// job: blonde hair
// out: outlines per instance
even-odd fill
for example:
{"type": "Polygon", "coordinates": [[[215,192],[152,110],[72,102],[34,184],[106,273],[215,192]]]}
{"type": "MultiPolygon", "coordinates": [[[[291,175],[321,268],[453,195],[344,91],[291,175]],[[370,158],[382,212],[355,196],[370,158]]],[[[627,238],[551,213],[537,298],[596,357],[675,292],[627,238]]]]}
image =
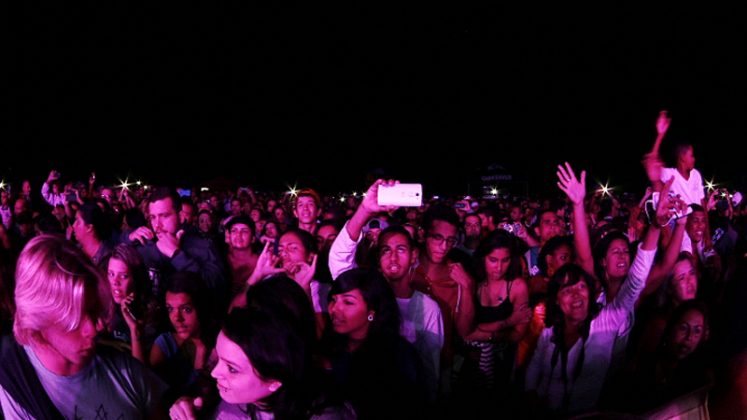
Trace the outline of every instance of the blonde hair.
{"type": "Polygon", "coordinates": [[[41,235],[34,238],[25,246],[18,259],[16,270],[15,300],[16,310],[13,329],[17,341],[22,344],[28,344],[33,334],[49,326],[57,325],[69,332],[77,329],[86,315],[93,321],[106,320],[111,316],[111,300],[108,288],[108,283],[86,255],[74,245],[63,238],[50,235],[41,235]]]}

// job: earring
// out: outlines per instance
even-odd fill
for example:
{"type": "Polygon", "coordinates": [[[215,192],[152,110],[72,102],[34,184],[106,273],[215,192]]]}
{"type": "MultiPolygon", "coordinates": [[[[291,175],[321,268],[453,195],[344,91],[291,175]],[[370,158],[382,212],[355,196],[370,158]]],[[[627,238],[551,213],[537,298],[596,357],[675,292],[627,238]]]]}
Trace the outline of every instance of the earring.
{"type": "Polygon", "coordinates": [[[374,320],[374,316],[373,314],[369,314],[367,318],[368,321],[371,322],[374,320]]]}
{"type": "Polygon", "coordinates": [[[277,381],[273,381],[268,388],[270,391],[271,392],[276,392],[282,385],[281,383],[277,381]]]}

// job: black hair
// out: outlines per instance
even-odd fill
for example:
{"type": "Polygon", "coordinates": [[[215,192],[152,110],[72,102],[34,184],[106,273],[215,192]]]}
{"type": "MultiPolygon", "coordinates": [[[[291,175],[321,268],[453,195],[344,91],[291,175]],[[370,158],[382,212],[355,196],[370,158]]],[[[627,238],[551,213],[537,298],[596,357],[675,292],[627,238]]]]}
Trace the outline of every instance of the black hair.
{"type": "Polygon", "coordinates": [[[99,206],[94,203],[85,203],[79,207],[78,211],[86,225],[92,225],[96,238],[100,241],[107,241],[111,235],[112,231],[110,220],[99,206]]]}
{"type": "Polygon", "coordinates": [[[554,253],[558,249],[563,246],[567,246],[571,251],[572,256],[575,250],[572,238],[568,236],[555,236],[547,241],[540,251],[538,257],[537,266],[543,275],[547,276],[547,264],[546,257],[554,253]]]}
{"type": "Polygon", "coordinates": [[[149,205],[157,201],[160,201],[171,197],[173,211],[174,210],[177,214],[181,209],[181,197],[175,189],[166,187],[155,187],[151,192],[148,198],[148,203],[149,205]]]}
{"type": "Polygon", "coordinates": [[[296,228],[291,228],[283,232],[279,232],[276,240],[279,244],[280,239],[284,236],[288,234],[293,234],[299,239],[307,254],[317,253],[317,243],[315,237],[310,233],[304,230],[296,228]]]}
{"type": "Polygon", "coordinates": [[[190,296],[192,303],[195,308],[200,325],[201,334],[201,338],[209,348],[213,347],[215,343],[217,324],[215,320],[216,316],[214,307],[210,298],[211,295],[208,290],[202,277],[197,273],[185,271],[178,271],[170,277],[166,291],[172,293],[184,293],[190,296]]]}
{"type": "Polygon", "coordinates": [[[474,259],[477,263],[475,268],[479,281],[485,281],[487,276],[484,261],[487,256],[495,250],[503,248],[508,249],[510,257],[510,262],[505,277],[505,281],[511,281],[521,276],[522,272],[521,257],[516,241],[516,237],[502,229],[496,229],[481,241],[474,253],[474,259]]]}
{"type": "MultiPolygon", "coordinates": [[[[572,374],[574,382],[580,375],[583,368],[585,356],[585,342],[588,338],[592,320],[599,314],[600,308],[594,300],[595,279],[580,267],[572,262],[563,266],[553,275],[548,286],[548,295],[545,324],[552,329],[552,336],[551,340],[555,346],[551,359],[551,370],[555,368],[559,358],[561,362],[561,379],[566,387],[568,383],[567,366],[568,353],[570,349],[565,342],[565,316],[558,303],[558,294],[561,289],[574,285],[580,282],[584,282],[588,289],[587,315],[580,327],[580,333],[582,340],[580,353],[572,374]]],[[[567,408],[569,393],[565,394],[563,403],[567,408]]]]}
{"type": "MultiPolygon", "coordinates": [[[[374,317],[369,326],[368,334],[362,347],[370,346],[388,345],[399,335],[400,317],[399,310],[394,293],[380,271],[360,268],[355,268],[344,272],[335,280],[329,293],[329,301],[331,302],[334,296],[354,290],[359,290],[369,310],[374,312],[374,317]]],[[[348,338],[341,339],[339,344],[343,344],[348,338]]],[[[330,325],[327,330],[334,331],[330,325]]]]}
{"type": "Polygon", "coordinates": [[[602,263],[613,241],[619,239],[625,242],[629,252],[631,252],[631,245],[626,235],[618,230],[614,229],[608,231],[608,233],[601,237],[594,246],[593,252],[594,264],[594,271],[596,276],[602,283],[605,288],[608,286],[605,272],[605,268],[602,263]]]}
{"type": "Polygon", "coordinates": [[[226,318],[222,331],[225,336],[241,348],[249,360],[255,372],[265,381],[277,381],[282,384],[275,392],[260,401],[269,408],[276,419],[290,419],[303,418],[311,405],[312,399],[310,395],[312,388],[310,380],[313,367],[312,354],[308,347],[303,333],[287,318],[273,316],[272,312],[247,308],[235,308],[226,318]]]}
{"type": "Polygon", "coordinates": [[[423,215],[423,221],[422,225],[427,233],[432,232],[434,221],[443,221],[459,229],[461,225],[458,215],[454,209],[444,205],[439,204],[429,208],[423,215]]]}

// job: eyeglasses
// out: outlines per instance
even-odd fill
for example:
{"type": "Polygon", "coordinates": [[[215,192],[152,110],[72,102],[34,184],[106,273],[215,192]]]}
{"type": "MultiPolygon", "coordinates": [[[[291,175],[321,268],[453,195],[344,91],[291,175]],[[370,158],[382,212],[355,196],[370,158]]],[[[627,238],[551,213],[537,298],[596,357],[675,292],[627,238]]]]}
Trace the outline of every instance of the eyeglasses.
{"type": "Polygon", "coordinates": [[[437,234],[430,234],[429,236],[437,245],[441,245],[445,240],[448,247],[454,247],[456,244],[458,240],[456,237],[451,237],[445,238],[443,235],[435,233],[437,234]]]}

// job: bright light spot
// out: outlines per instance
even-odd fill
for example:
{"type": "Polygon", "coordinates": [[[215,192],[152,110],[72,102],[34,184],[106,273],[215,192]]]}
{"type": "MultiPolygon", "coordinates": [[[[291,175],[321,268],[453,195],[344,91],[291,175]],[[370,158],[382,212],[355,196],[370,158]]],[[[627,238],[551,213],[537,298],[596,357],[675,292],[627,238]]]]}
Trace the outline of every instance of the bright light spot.
{"type": "Polygon", "coordinates": [[[209,191],[209,188],[207,187],[202,187],[201,186],[200,191],[209,191]]]}
{"type": "Polygon", "coordinates": [[[608,195],[609,195],[611,190],[612,190],[612,187],[609,187],[608,184],[603,184],[605,185],[599,184],[600,187],[598,191],[600,191],[601,192],[603,196],[608,195]]]}
{"type": "Polygon", "coordinates": [[[345,201],[345,197],[340,197],[340,202],[344,202],[345,201]]]}
{"type": "Polygon", "coordinates": [[[298,190],[295,185],[292,187],[288,186],[289,190],[287,193],[294,197],[296,197],[298,193],[298,190]]]}
{"type": "Polygon", "coordinates": [[[357,197],[357,192],[353,191],[352,194],[353,197],[357,197]]]}
{"type": "Polygon", "coordinates": [[[490,190],[490,194],[493,195],[497,195],[498,193],[498,192],[497,188],[493,188],[490,190]]]}
{"type": "Polygon", "coordinates": [[[123,181],[121,179],[117,179],[121,182],[120,183],[119,187],[125,190],[129,190],[130,185],[132,185],[132,184],[128,182],[128,178],[123,181]]]}
{"type": "Polygon", "coordinates": [[[710,191],[714,190],[716,185],[713,181],[714,180],[709,180],[711,181],[707,181],[706,184],[707,189],[710,191]]]}
{"type": "Polygon", "coordinates": [[[141,186],[141,181],[136,181],[136,185],[139,186],[141,186]]]}
{"type": "Polygon", "coordinates": [[[4,190],[5,189],[7,184],[5,183],[4,179],[2,180],[0,180],[0,190],[4,190]]]}

